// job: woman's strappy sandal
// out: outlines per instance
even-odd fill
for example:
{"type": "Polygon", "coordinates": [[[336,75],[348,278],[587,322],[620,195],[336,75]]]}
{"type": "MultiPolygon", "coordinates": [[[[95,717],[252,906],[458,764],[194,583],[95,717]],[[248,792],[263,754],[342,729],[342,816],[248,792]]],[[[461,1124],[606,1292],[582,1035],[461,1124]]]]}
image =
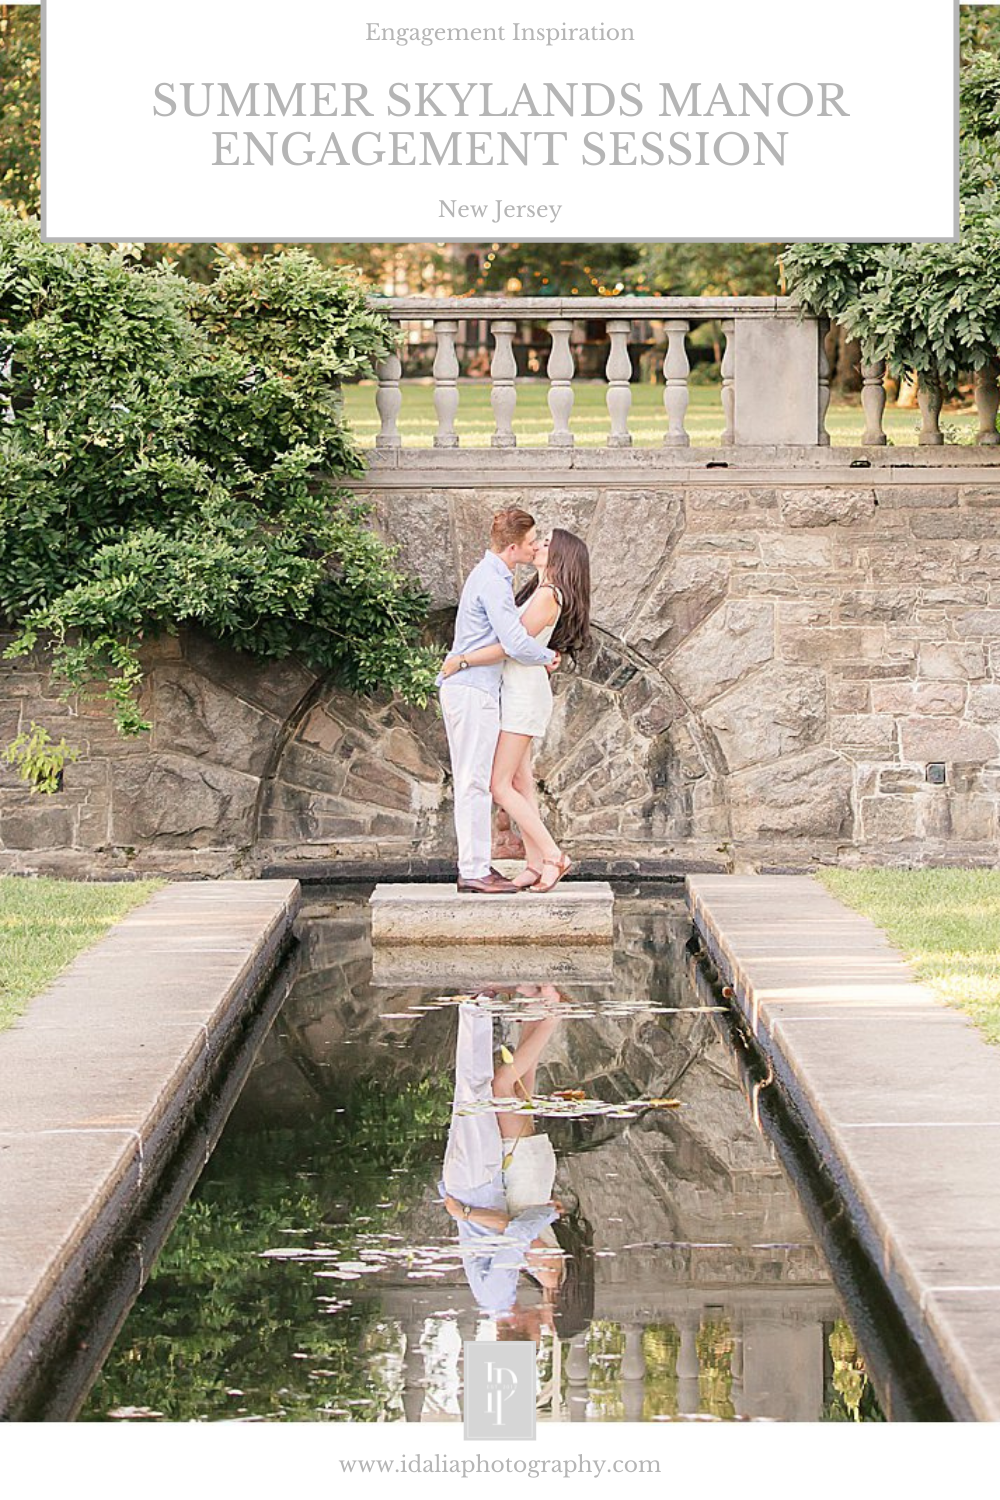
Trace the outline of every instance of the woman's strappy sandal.
{"type": "Polygon", "coordinates": [[[514,877],[512,883],[516,886],[518,890],[524,890],[533,888],[541,878],[542,872],[526,865],[524,870],[519,874],[532,876],[531,880],[520,884],[518,882],[518,877],[514,877]]]}
{"type": "Polygon", "coordinates": [[[561,854],[557,860],[543,860],[543,873],[546,868],[554,869],[558,872],[555,879],[545,884],[541,880],[529,888],[536,893],[545,893],[551,891],[568,872],[572,866],[572,862],[567,855],[561,854]]]}

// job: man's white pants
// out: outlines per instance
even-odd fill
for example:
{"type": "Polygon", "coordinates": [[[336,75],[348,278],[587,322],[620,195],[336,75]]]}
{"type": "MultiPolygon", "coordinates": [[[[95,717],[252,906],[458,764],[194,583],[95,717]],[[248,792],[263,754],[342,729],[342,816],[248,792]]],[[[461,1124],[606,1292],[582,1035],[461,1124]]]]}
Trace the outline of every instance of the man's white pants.
{"type": "Polygon", "coordinates": [[[463,879],[481,879],[489,873],[492,844],[492,801],[490,786],[493,761],[500,730],[499,700],[482,689],[446,681],[440,688],[440,700],[449,745],[454,787],[454,816],[458,847],[459,876],[463,879]]]}

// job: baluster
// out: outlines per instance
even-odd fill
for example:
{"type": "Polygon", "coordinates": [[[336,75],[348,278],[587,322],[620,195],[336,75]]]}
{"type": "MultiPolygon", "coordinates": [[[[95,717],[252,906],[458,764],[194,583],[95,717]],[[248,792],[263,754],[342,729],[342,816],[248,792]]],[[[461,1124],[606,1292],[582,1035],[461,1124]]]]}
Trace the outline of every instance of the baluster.
{"type": "Polygon", "coordinates": [[[607,325],[610,341],[610,346],[606,372],[608,384],[606,397],[611,423],[611,430],[607,439],[607,447],[631,447],[633,439],[627,427],[632,398],[630,380],[632,369],[628,348],[628,339],[632,323],[628,320],[611,320],[607,325]]]}
{"type": "Polygon", "coordinates": [[[734,1314],[730,1319],[730,1326],[733,1343],[730,1365],[731,1381],[731,1389],[730,1393],[735,1415],[740,1416],[745,1414],[743,1382],[744,1364],[743,1331],[741,1319],[734,1314]]]}
{"type": "Polygon", "coordinates": [[[550,384],[548,402],[554,425],[548,436],[549,445],[557,447],[572,447],[575,439],[568,426],[574,400],[572,381],[575,367],[570,341],[573,325],[571,320],[553,320],[548,324],[552,340],[547,369],[550,384]]]}
{"type": "Polygon", "coordinates": [[[993,357],[987,365],[976,371],[974,380],[976,405],[979,418],[979,431],[977,441],[979,445],[991,446],[1000,443],[1000,434],[997,430],[997,415],[1000,408],[1000,388],[998,388],[998,374],[1000,374],[1000,363],[993,357]]]}
{"type": "Polygon", "coordinates": [[[918,445],[943,445],[944,436],[940,429],[939,420],[943,399],[943,393],[937,373],[919,374],[917,399],[922,418],[922,422],[918,438],[918,445]]]}
{"type": "Polygon", "coordinates": [[[725,342],[725,348],[721,364],[722,387],[721,400],[725,424],[721,440],[722,446],[732,446],[735,442],[735,320],[726,320],[722,326],[725,342]]]}
{"type": "Polygon", "coordinates": [[[699,1378],[700,1368],[696,1342],[700,1324],[699,1314],[685,1313],[676,1321],[680,1338],[676,1367],[678,1383],[677,1397],[679,1414],[684,1415],[697,1413],[700,1406],[699,1378]]]}
{"type": "Polygon", "coordinates": [[[566,1366],[568,1390],[569,1421],[586,1421],[589,1401],[589,1375],[590,1365],[586,1330],[574,1337],[570,1345],[566,1366]]]}
{"type": "Polygon", "coordinates": [[[642,1342],[643,1330],[641,1326],[625,1325],[625,1345],[621,1367],[623,1391],[624,1421],[637,1422],[642,1420],[645,1393],[644,1386],[646,1363],[642,1342]]]}
{"type": "Polygon", "coordinates": [[[453,426],[458,407],[459,397],[457,382],[459,367],[455,346],[458,324],[454,321],[440,321],[435,324],[437,344],[433,367],[434,389],[434,403],[438,418],[438,428],[433,444],[437,448],[455,448],[459,446],[459,438],[453,426]]]}
{"type": "Polygon", "coordinates": [[[863,386],[862,401],[865,417],[865,430],[861,442],[867,446],[881,446],[886,444],[887,439],[883,429],[883,416],[886,400],[884,385],[885,361],[862,365],[863,386]]]}
{"type": "Polygon", "coordinates": [[[685,339],[690,326],[687,320],[671,320],[664,323],[668,338],[668,346],[664,364],[665,385],[664,400],[668,421],[668,429],[664,439],[664,445],[681,447],[690,445],[690,439],[684,427],[684,418],[689,402],[689,395],[687,382],[690,367],[686,351],[685,339]]]}
{"type": "Polygon", "coordinates": [[[404,1322],[405,1350],[403,1360],[403,1376],[404,1386],[402,1400],[406,1422],[420,1422],[426,1397],[426,1359],[422,1341],[425,1328],[423,1320],[415,1317],[404,1322]]]}
{"type": "Polygon", "coordinates": [[[552,1344],[551,1389],[550,1417],[552,1421],[557,1422],[563,1420],[562,1381],[562,1343],[558,1331],[554,1331],[552,1344]]]}
{"type": "Polygon", "coordinates": [[[512,342],[518,326],[514,321],[498,321],[491,324],[495,347],[491,363],[491,402],[495,419],[495,431],[491,438],[492,446],[500,448],[512,448],[516,446],[516,438],[512,425],[516,402],[516,365],[512,342]]]}
{"type": "MultiPolygon", "coordinates": [[[[0,389],[10,381],[13,365],[13,356],[12,349],[9,345],[5,350],[0,351],[0,389]]],[[[14,410],[8,395],[4,398],[0,419],[5,423],[12,423],[16,420],[14,410]]]]}
{"type": "Polygon", "coordinates": [[[831,442],[830,436],[826,429],[826,418],[830,402],[830,373],[831,367],[826,345],[830,326],[828,320],[821,320],[818,329],[818,416],[817,446],[829,446],[831,442]]]}
{"type": "Polygon", "coordinates": [[[397,425],[397,419],[402,403],[402,395],[400,389],[401,361],[398,353],[392,351],[377,367],[378,386],[376,393],[376,404],[381,420],[381,428],[376,437],[376,449],[395,449],[402,446],[401,437],[397,425]]]}

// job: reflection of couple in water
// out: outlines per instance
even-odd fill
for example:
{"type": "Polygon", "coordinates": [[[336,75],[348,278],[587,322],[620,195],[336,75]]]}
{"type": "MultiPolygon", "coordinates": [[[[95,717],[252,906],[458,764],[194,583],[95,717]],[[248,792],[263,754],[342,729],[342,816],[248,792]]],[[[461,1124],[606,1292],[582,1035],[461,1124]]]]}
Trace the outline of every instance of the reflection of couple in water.
{"type": "MultiPolygon", "coordinates": [[[[547,1134],[535,1131],[532,1112],[482,1108],[491,1101],[522,1100],[534,1094],[536,1068],[542,1051],[561,1019],[557,1013],[522,1021],[514,1053],[494,1050],[494,1014],[486,1005],[467,1002],[459,1005],[454,1104],[440,1187],[446,1209],[457,1223],[466,1274],[480,1309],[497,1319],[499,1338],[538,1339],[543,1325],[569,1339],[586,1327],[593,1314],[594,1276],[591,1226],[576,1207],[571,1209],[554,1196],[555,1155],[547,1134]],[[542,1290],[541,1306],[518,1306],[518,1292],[522,1271],[542,1290]]],[[[517,997],[559,1003],[563,997],[552,986],[518,986],[517,997]]]]}

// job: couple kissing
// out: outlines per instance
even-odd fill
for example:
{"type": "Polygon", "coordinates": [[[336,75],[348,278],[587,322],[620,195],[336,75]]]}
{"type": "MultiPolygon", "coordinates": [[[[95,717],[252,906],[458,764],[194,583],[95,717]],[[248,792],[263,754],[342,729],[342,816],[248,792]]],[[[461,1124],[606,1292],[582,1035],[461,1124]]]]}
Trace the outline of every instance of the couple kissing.
{"type": "Polygon", "coordinates": [[[457,612],[454,642],[437,678],[453,773],[455,826],[458,846],[458,891],[494,894],[551,891],[571,868],[571,860],[557,845],[540,817],[532,765],[532,741],[545,735],[552,712],[551,672],[589,642],[590,566],[587,545],[576,535],[559,527],[540,537],[533,517],[520,508],[508,508],[493,516],[488,550],[465,581],[457,612]],[[520,830],[527,857],[526,868],[510,881],[491,867],[493,801],[503,808],[520,830]],[[514,597],[514,570],[518,564],[532,565],[536,574],[514,597]]]}

